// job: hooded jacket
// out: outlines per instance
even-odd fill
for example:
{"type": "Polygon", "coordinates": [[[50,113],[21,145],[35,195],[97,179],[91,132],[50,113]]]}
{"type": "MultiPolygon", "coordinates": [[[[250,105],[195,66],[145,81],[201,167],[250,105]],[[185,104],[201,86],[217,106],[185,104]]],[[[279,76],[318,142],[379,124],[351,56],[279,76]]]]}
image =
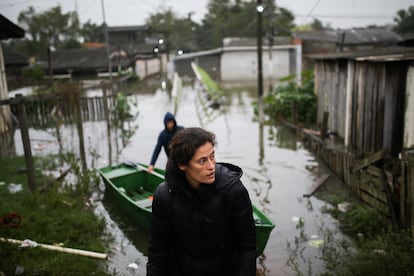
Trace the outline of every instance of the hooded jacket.
{"type": "Polygon", "coordinates": [[[169,155],[168,144],[177,131],[178,131],[184,128],[182,126],[178,126],[175,118],[173,114],[169,112],[167,112],[164,117],[164,129],[160,132],[158,137],[156,146],[155,147],[151,158],[150,165],[155,165],[156,161],[157,160],[162,147],[163,147],[168,158],[169,155]],[[174,122],[174,127],[172,131],[168,131],[167,125],[168,124],[166,123],[171,120],[175,121],[174,122]]]}
{"type": "Polygon", "coordinates": [[[169,275],[220,276],[239,276],[244,275],[254,276],[256,272],[256,237],[251,202],[247,191],[240,180],[242,169],[234,165],[223,163],[216,163],[215,183],[203,185],[197,190],[192,189],[186,182],[168,178],[167,172],[167,180],[158,187],[155,193],[152,207],[151,226],[148,253],[147,276],[169,275]]]}

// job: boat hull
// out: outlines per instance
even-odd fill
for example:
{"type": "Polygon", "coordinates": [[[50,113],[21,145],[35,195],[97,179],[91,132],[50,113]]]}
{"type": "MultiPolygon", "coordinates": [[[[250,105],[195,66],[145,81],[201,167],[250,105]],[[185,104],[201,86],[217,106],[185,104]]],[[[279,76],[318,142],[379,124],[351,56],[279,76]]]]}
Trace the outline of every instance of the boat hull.
{"type": "MultiPolygon", "coordinates": [[[[137,164],[131,163],[113,166],[110,166],[99,169],[98,171],[104,182],[106,189],[105,194],[116,206],[130,220],[136,224],[143,227],[148,230],[150,226],[151,209],[152,201],[152,196],[158,185],[164,182],[164,171],[158,168],[151,174],[146,171],[146,165],[139,163],[137,164]]],[[[253,205],[253,216],[255,221],[256,231],[256,239],[257,255],[261,255],[265,248],[271,232],[275,226],[267,217],[267,216],[253,205]]]]}

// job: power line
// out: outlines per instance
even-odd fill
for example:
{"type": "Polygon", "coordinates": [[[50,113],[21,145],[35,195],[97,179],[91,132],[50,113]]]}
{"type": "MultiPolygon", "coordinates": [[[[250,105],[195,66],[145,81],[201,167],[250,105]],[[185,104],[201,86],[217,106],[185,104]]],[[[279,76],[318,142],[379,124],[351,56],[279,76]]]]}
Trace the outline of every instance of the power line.
{"type": "Polygon", "coordinates": [[[318,0],[315,4],[310,11],[302,21],[302,25],[304,21],[311,15],[314,10],[319,4],[321,0],[318,0]]]}
{"type": "MultiPolygon", "coordinates": [[[[311,16],[313,17],[324,18],[335,18],[354,19],[383,19],[390,18],[390,16],[382,15],[375,15],[371,16],[363,15],[341,15],[329,14],[331,15],[323,14],[315,14],[311,16]]],[[[295,16],[300,17],[305,17],[308,15],[300,14],[295,14],[295,16]]]]}
{"type": "Polygon", "coordinates": [[[17,6],[22,4],[26,4],[33,1],[34,0],[27,0],[25,1],[16,2],[5,4],[0,6],[1,8],[12,7],[17,6]]]}

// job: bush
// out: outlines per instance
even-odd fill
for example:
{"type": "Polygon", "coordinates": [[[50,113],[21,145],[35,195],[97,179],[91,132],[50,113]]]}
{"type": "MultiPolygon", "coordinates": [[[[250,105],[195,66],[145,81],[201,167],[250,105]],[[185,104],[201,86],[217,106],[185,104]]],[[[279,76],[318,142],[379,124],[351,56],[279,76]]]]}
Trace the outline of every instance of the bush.
{"type": "Polygon", "coordinates": [[[297,121],[308,124],[313,124],[316,122],[317,106],[317,98],[314,92],[314,82],[313,71],[304,71],[302,74],[302,84],[300,85],[296,84],[295,76],[291,75],[281,80],[281,84],[277,88],[264,98],[264,112],[271,120],[280,117],[286,119],[293,119],[293,111],[296,105],[297,121]]]}

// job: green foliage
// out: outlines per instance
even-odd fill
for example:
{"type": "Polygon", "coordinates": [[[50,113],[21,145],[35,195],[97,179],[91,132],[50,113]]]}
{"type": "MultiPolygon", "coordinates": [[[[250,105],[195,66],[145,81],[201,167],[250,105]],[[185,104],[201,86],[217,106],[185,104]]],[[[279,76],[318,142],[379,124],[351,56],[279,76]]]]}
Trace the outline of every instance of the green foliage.
{"type": "Polygon", "coordinates": [[[302,84],[300,85],[296,84],[295,76],[290,76],[281,80],[281,84],[264,98],[264,113],[272,120],[281,117],[287,119],[293,119],[293,110],[296,109],[297,116],[297,120],[303,123],[312,124],[316,122],[317,98],[314,92],[314,82],[313,71],[306,71],[302,73],[302,84]]]}
{"type": "Polygon", "coordinates": [[[356,202],[352,202],[348,211],[344,213],[337,209],[336,204],[343,201],[339,197],[332,202],[332,207],[325,209],[338,220],[340,224],[341,234],[336,230],[332,230],[322,225],[320,231],[323,237],[323,242],[319,248],[319,255],[314,259],[306,258],[306,252],[310,239],[304,232],[304,225],[299,221],[297,228],[299,232],[295,238],[295,244],[288,244],[289,256],[288,264],[294,271],[296,275],[316,275],[331,276],[335,275],[348,276],[355,275],[359,276],[372,275],[386,276],[391,275],[414,275],[414,244],[409,230],[403,229],[391,228],[381,215],[373,209],[364,207],[356,202]],[[322,260],[322,265],[317,265],[319,273],[315,273],[314,265],[322,260]]]}
{"type": "Polygon", "coordinates": [[[191,16],[185,17],[181,17],[176,14],[171,8],[166,9],[161,7],[159,12],[150,15],[150,16],[146,21],[154,37],[164,38],[166,45],[158,45],[161,49],[161,51],[182,50],[187,53],[196,49],[195,36],[195,29],[197,24],[191,20],[191,16]]]}
{"type": "MultiPolygon", "coordinates": [[[[203,23],[198,33],[198,39],[199,44],[202,49],[209,49],[222,46],[223,37],[257,37],[257,20],[256,1],[234,1],[210,0],[207,7],[208,11],[202,22],[203,23]],[[247,17],[251,20],[246,21],[247,17]]],[[[262,16],[263,36],[286,35],[290,35],[291,31],[294,26],[294,15],[287,9],[275,6],[273,0],[265,3],[265,8],[262,16]]]]}
{"type": "Polygon", "coordinates": [[[82,37],[83,37],[85,42],[105,42],[105,26],[104,24],[98,25],[94,23],[91,23],[89,19],[85,24],[84,23],[81,30],[80,30],[82,37]]]}
{"type": "Polygon", "coordinates": [[[73,46],[78,47],[80,45],[72,42],[79,36],[80,30],[80,24],[78,16],[76,12],[72,12],[62,13],[62,8],[58,5],[47,10],[41,13],[37,13],[35,9],[31,6],[25,10],[19,13],[18,20],[19,24],[27,26],[26,32],[30,38],[27,42],[27,51],[32,54],[35,54],[39,56],[45,56],[47,51],[48,46],[52,46],[58,49],[62,49],[64,47],[73,46]]]}
{"type": "Polygon", "coordinates": [[[396,22],[397,26],[393,29],[397,32],[402,34],[407,33],[412,33],[414,29],[414,6],[410,6],[407,10],[399,10],[394,18],[394,22],[396,22]]]}
{"type": "Polygon", "coordinates": [[[138,126],[130,126],[128,123],[128,129],[125,123],[127,122],[129,123],[134,117],[131,110],[131,106],[136,106],[137,104],[131,101],[129,101],[127,97],[121,92],[119,92],[116,97],[116,103],[114,107],[113,107],[111,111],[114,116],[114,123],[115,127],[121,131],[121,136],[124,146],[128,140],[135,132],[138,126]]]}
{"type": "Polygon", "coordinates": [[[44,69],[39,65],[35,64],[32,68],[24,70],[23,73],[23,77],[35,82],[35,83],[39,83],[43,82],[46,75],[46,73],[44,69]]]}
{"type": "Polygon", "coordinates": [[[360,233],[364,233],[364,236],[371,237],[376,236],[380,230],[385,228],[386,225],[382,219],[381,215],[374,209],[370,208],[366,208],[358,204],[354,204],[350,209],[343,218],[341,222],[341,227],[344,232],[345,233],[351,236],[356,236],[360,233]]]}
{"type": "MultiPolygon", "coordinates": [[[[17,169],[24,166],[24,157],[19,157],[0,161],[0,179],[6,183],[0,186],[0,217],[15,213],[20,216],[21,220],[17,227],[8,227],[0,224],[0,237],[22,240],[29,239],[38,243],[49,244],[61,244],[66,247],[104,253],[105,249],[104,239],[109,238],[104,235],[105,221],[96,217],[92,208],[88,207],[85,203],[91,191],[81,193],[75,188],[61,188],[60,183],[55,183],[42,192],[31,193],[28,188],[26,173],[17,169]],[[8,188],[12,183],[22,184],[22,191],[15,193],[10,193],[8,188]]],[[[24,275],[110,275],[105,270],[105,262],[100,260],[77,255],[37,248],[20,248],[15,244],[0,242],[0,270],[7,275],[14,275],[17,266],[22,267],[25,271],[24,275]]],[[[50,182],[51,179],[40,175],[43,170],[55,168],[62,162],[57,156],[48,156],[47,158],[35,157],[35,164],[38,187],[50,182]]]]}

